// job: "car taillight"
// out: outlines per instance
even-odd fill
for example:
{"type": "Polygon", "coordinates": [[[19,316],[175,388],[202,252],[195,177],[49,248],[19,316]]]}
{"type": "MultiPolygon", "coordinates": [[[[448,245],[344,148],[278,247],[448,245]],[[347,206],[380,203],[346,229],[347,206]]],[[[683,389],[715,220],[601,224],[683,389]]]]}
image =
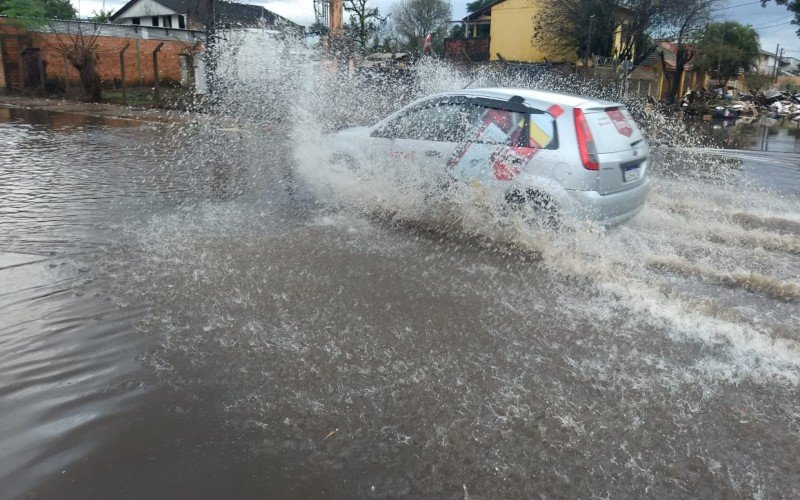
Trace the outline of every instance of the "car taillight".
{"type": "Polygon", "coordinates": [[[574,118],[579,150],[582,162],[585,168],[589,170],[599,170],[599,165],[594,141],[584,115],[581,109],[574,108],[574,118]]]}

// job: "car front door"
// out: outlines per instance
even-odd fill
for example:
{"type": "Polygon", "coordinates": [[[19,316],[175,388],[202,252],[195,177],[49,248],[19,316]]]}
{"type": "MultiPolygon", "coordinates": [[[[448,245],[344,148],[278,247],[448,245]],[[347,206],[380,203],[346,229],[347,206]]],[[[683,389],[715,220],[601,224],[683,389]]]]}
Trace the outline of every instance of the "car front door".
{"type": "Polygon", "coordinates": [[[439,184],[450,159],[454,155],[465,135],[469,119],[469,115],[464,105],[466,98],[456,96],[451,98],[438,98],[426,101],[404,111],[373,130],[372,137],[376,144],[375,153],[382,157],[377,160],[387,165],[394,174],[397,181],[410,189],[427,191],[439,184]]]}

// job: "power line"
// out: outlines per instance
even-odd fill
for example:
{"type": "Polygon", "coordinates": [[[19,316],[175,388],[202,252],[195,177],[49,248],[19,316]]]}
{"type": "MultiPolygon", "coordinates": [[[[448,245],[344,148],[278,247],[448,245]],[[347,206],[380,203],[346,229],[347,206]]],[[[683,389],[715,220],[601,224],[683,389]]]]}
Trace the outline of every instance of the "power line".
{"type": "Polygon", "coordinates": [[[750,27],[757,30],[775,27],[792,23],[794,21],[788,21],[780,23],[761,26],[752,26],[750,27]]]}
{"type": "Polygon", "coordinates": [[[761,0],[756,0],[758,1],[748,2],[731,6],[721,7],[713,9],[710,9],[709,12],[713,12],[730,9],[749,5],[760,4],[762,3],[761,0]]]}

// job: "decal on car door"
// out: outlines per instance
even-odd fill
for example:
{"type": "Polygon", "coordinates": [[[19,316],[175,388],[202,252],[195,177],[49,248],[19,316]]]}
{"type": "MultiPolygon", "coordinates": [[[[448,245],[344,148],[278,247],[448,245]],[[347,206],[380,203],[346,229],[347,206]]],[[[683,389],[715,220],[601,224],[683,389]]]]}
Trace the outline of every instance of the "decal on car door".
{"type": "Polygon", "coordinates": [[[541,126],[531,122],[529,143],[532,147],[518,146],[523,142],[521,137],[525,130],[527,114],[513,111],[486,108],[475,131],[467,136],[467,140],[448,161],[448,166],[455,174],[471,184],[476,180],[492,178],[505,181],[511,180],[521,172],[521,167],[534,156],[540,144],[547,144],[550,138],[541,126]]]}

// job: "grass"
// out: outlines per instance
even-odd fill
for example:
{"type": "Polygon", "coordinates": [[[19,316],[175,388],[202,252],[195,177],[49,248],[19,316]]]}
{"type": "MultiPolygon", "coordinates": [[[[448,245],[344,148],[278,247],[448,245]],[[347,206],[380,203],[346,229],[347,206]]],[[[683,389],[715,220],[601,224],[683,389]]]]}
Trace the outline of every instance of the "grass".
{"type": "Polygon", "coordinates": [[[104,90],[102,102],[124,105],[171,109],[187,109],[191,107],[193,103],[193,96],[192,92],[182,88],[170,87],[161,86],[159,90],[160,99],[157,100],[154,87],[135,87],[126,89],[126,96],[121,89],[104,90]]]}

